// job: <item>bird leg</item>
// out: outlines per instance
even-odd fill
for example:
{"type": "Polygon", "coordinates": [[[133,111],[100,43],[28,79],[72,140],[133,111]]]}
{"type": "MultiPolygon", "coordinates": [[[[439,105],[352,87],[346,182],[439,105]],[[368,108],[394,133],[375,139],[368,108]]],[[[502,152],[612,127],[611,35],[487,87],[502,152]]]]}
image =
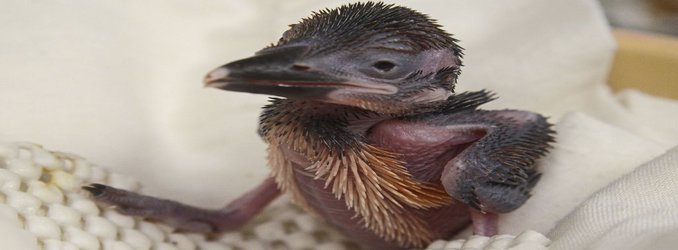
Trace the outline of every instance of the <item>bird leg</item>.
{"type": "Polygon", "coordinates": [[[496,213],[486,212],[482,212],[478,210],[473,208],[469,208],[470,214],[471,216],[473,233],[477,235],[486,236],[492,236],[498,234],[498,216],[496,213]]]}
{"type": "Polygon", "coordinates": [[[248,222],[281,193],[273,178],[268,178],[260,185],[236,199],[221,209],[204,209],[183,204],[175,201],[148,196],[99,184],[93,184],[82,187],[92,194],[96,201],[115,206],[117,211],[126,215],[143,217],[147,219],[162,222],[182,231],[205,233],[215,233],[236,230],[248,222]]]}

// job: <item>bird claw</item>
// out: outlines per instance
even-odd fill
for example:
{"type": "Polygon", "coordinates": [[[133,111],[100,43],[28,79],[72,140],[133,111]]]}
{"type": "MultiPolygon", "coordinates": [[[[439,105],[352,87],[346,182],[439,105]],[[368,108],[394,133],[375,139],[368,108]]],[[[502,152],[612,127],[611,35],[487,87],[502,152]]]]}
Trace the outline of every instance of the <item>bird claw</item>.
{"type": "MultiPolygon", "coordinates": [[[[170,202],[166,200],[162,200],[152,197],[138,194],[130,191],[115,188],[102,184],[94,183],[87,186],[83,186],[82,188],[91,194],[94,199],[98,202],[114,206],[120,212],[127,215],[138,216],[142,215],[137,213],[145,209],[152,209],[158,206],[154,204],[170,202]],[[136,213],[132,211],[138,211],[136,213]]],[[[160,205],[166,205],[165,203],[160,205]]]]}
{"type": "Polygon", "coordinates": [[[95,197],[102,195],[104,191],[108,186],[102,184],[94,183],[87,186],[83,186],[82,188],[87,191],[95,197]]]}

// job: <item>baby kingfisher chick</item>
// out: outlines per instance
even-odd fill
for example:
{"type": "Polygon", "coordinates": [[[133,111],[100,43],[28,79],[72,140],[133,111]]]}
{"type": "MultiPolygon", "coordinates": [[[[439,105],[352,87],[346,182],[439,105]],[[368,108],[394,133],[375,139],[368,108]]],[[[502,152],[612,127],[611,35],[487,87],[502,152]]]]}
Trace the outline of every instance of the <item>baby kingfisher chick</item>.
{"type": "Polygon", "coordinates": [[[420,248],[437,239],[449,239],[472,223],[474,233],[489,236],[497,233],[497,214],[513,211],[527,200],[540,175],[535,168],[535,161],[546,153],[553,138],[552,126],[540,114],[518,110],[482,110],[477,107],[494,99],[488,91],[453,93],[461,67],[462,49],[451,36],[426,15],[405,7],[368,2],[357,3],[320,11],[290,27],[278,42],[258,52],[254,56],[226,64],[209,73],[204,80],[207,86],[225,90],[278,96],[265,107],[260,118],[259,134],[268,144],[268,164],[272,170],[272,177],[222,209],[214,210],[198,208],[167,200],[142,195],[98,184],[85,187],[99,202],[115,205],[121,213],[162,221],[182,230],[213,233],[239,229],[281,193],[287,193],[299,206],[323,219],[367,249],[395,249],[420,248]]]}

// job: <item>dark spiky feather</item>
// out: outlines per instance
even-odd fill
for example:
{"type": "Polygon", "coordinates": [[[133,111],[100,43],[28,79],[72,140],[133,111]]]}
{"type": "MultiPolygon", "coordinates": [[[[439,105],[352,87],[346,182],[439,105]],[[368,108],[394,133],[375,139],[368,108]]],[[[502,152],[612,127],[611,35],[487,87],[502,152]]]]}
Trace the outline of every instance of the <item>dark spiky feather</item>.
{"type": "Polygon", "coordinates": [[[476,109],[481,105],[487,103],[496,99],[497,98],[493,93],[486,90],[481,90],[479,91],[465,92],[453,95],[454,96],[449,97],[445,103],[439,107],[437,112],[446,113],[454,113],[463,111],[468,110],[472,110],[476,109]]]}
{"type": "Polygon", "coordinates": [[[276,46],[279,46],[299,41],[310,42],[316,41],[325,44],[321,46],[315,46],[315,52],[332,49],[339,49],[363,44],[378,45],[384,48],[389,48],[407,51],[421,51],[429,49],[451,49],[461,58],[463,49],[457,45],[457,40],[453,38],[438,25],[434,20],[423,14],[411,9],[390,4],[367,2],[350,4],[332,9],[326,9],[315,12],[311,17],[303,19],[300,23],[291,25],[290,29],[285,33],[276,46]]]}

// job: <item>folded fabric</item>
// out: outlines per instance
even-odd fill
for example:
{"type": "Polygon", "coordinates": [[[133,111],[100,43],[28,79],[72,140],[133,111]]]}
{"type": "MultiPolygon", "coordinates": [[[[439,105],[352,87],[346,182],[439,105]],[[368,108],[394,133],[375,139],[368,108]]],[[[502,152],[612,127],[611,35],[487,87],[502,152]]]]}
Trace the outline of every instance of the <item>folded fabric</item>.
{"type": "Polygon", "coordinates": [[[676,195],[678,188],[678,147],[676,147],[659,157],[641,166],[634,171],[596,192],[561,221],[548,235],[555,240],[551,246],[552,250],[580,249],[674,249],[678,243],[678,199],[676,195]]]}

